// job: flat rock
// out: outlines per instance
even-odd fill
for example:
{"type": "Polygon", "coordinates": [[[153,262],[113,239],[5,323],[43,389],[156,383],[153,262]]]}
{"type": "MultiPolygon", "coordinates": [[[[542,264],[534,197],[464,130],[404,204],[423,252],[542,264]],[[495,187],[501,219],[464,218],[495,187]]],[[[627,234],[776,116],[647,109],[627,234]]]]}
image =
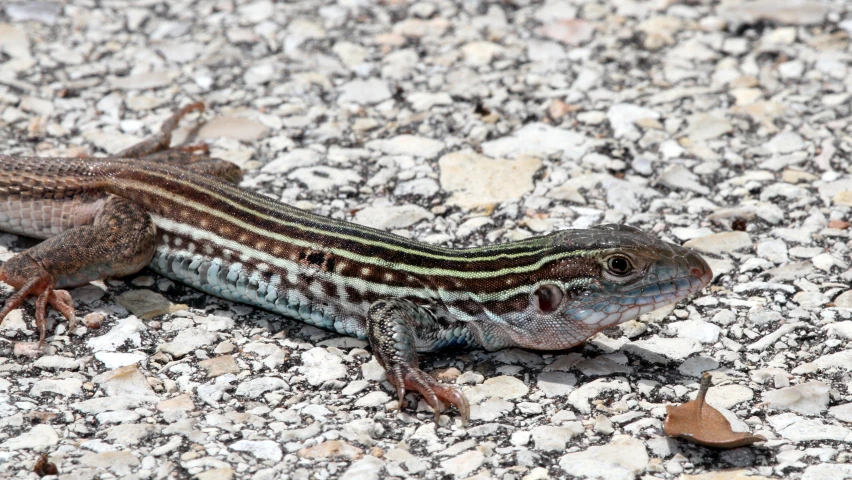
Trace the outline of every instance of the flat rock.
{"type": "Polygon", "coordinates": [[[529,387],[521,380],[517,378],[508,376],[500,376],[487,379],[481,384],[464,391],[470,403],[477,403],[482,400],[487,398],[494,397],[510,400],[518,399],[526,396],[529,392],[529,387]]]}
{"type": "Polygon", "coordinates": [[[831,416],[841,421],[848,423],[852,423],[852,403],[846,403],[844,404],[835,406],[830,408],[828,411],[831,416]]]}
{"type": "Polygon", "coordinates": [[[64,397],[78,396],[82,394],[82,387],[83,381],[77,378],[67,378],[63,379],[46,379],[40,380],[34,384],[30,391],[30,395],[39,396],[45,393],[52,393],[60,395],[64,397]]]}
{"type": "Polygon", "coordinates": [[[777,410],[786,410],[807,415],[816,415],[827,410],[830,399],[830,385],[820,381],[812,381],[806,383],[767,392],[763,394],[763,400],[770,409],[777,410]]]}
{"type": "Polygon", "coordinates": [[[140,462],[130,451],[107,451],[99,453],[90,453],[83,455],[80,459],[80,464],[90,467],[99,469],[108,470],[118,476],[121,477],[130,475],[133,468],[139,466],[140,462]]]}
{"type": "Polygon", "coordinates": [[[130,290],[116,297],[116,301],[132,313],[142,319],[150,319],[156,316],[182,310],[186,310],[187,306],[174,304],[164,296],[150,290],[130,290]]]}
{"type": "Polygon", "coordinates": [[[585,429],[581,422],[570,422],[560,427],[550,426],[538,426],[532,429],[532,439],[535,445],[535,449],[551,452],[556,451],[563,451],[568,443],[572,438],[585,432],[585,429]]]}
{"type": "Polygon", "coordinates": [[[40,424],[34,426],[28,431],[14,437],[3,442],[0,447],[10,450],[35,449],[53,447],[59,442],[59,437],[53,427],[44,424],[40,424]]]}
{"type": "Polygon", "coordinates": [[[270,162],[264,165],[261,169],[262,172],[271,173],[286,173],[291,171],[296,168],[316,165],[322,160],[322,156],[316,151],[309,149],[294,149],[294,150],[283,153],[270,162]]]}
{"type": "Polygon", "coordinates": [[[208,331],[205,329],[192,327],[187,329],[181,330],[178,334],[172,341],[160,344],[158,350],[172,355],[178,359],[200,348],[211,345],[219,339],[218,333],[208,331]]]}
{"type": "Polygon", "coordinates": [[[368,455],[363,458],[355,462],[340,476],[340,480],[378,480],[385,466],[385,462],[371,455],[368,455]]]}
{"type": "Polygon", "coordinates": [[[314,385],[320,385],[328,381],[342,378],[346,376],[346,369],[339,357],[329,352],[325,348],[315,347],[303,353],[301,357],[303,365],[299,369],[305,376],[309,384],[314,385]]]}
{"type": "Polygon", "coordinates": [[[387,139],[375,140],[367,143],[366,147],[373,150],[377,150],[389,155],[409,155],[417,157],[432,158],[436,157],[445,147],[444,142],[437,140],[420,136],[406,134],[387,139]]]}
{"type": "Polygon", "coordinates": [[[491,158],[473,153],[456,152],[445,155],[439,160],[440,182],[443,189],[453,194],[446,202],[468,209],[487,206],[503,202],[516,200],[533,189],[533,175],[541,168],[542,163],[539,159],[531,157],[522,157],[515,160],[507,160],[491,158]]]}
{"type": "Polygon", "coordinates": [[[391,92],[385,82],[375,78],[366,80],[354,80],[340,87],[340,95],[336,101],[340,104],[344,104],[351,103],[363,105],[369,105],[378,103],[391,98],[391,92]]]}
{"type": "Polygon", "coordinates": [[[93,382],[101,386],[108,396],[127,396],[150,397],[155,395],[153,390],[145,376],[136,365],[132,365],[108,371],[94,377],[93,382]]]}
{"type": "Polygon", "coordinates": [[[156,396],[123,395],[115,396],[95,398],[70,405],[72,409],[84,414],[96,414],[109,411],[127,410],[137,408],[141,406],[158,403],[161,400],[156,396]]]}
{"type": "Polygon", "coordinates": [[[537,386],[548,398],[556,397],[565,395],[572,391],[577,384],[577,379],[575,375],[571,373],[554,371],[550,372],[543,372],[538,375],[537,386]]]}
{"type": "Polygon", "coordinates": [[[270,391],[277,391],[281,390],[285,391],[289,391],[289,385],[283,379],[275,377],[261,377],[242,382],[239,384],[235,393],[239,396],[244,396],[250,398],[258,398],[263,394],[270,391]]]}
{"type": "Polygon", "coordinates": [[[245,142],[254,142],[266,136],[269,132],[269,127],[257,121],[247,118],[239,116],[222,116],[213,119],[205,123],[198,131],[198,137],[206,139],[227,138],[245,142]]]}
{"type": "Polygon", "coordinates": [[[563,455],[559,460],[559,465],[567,474],[582,478],[594,478],[602,480],[632,480],[644,471],[650,460],[645,447],[642,441],[625,435],[616,435],[607,445],[590,447],[584,451],[563,455]]]}
{"type": "Polygon", "coordinates": [[[659,181],[661,184],[676,190],[686,190],[695,192],[704,195],[708,194],[710,190],[700,182],[698,177],[692,172],[682,165],[672,165],[664,170],[661,175],[659,181]]]}
{"type": "Polygon", "coordinates": [[[701,343],[696,340],[689,338],[671,338],[656,336],[649,337],[649,338],[627,343],[622,348],[623,352],[635,354],[655,363],[665,363],[671,360],[682,360],[695,353],[702,351],[701,343]]]}
{"type": "Polygon", "coordinates": [[[609,379],[599,379],[583,384],[568,394],[568,402],[579,411],[583,413],[591,413],[591,400],[597,398],[603,393],[614,392],[629,393],[631,388],[627,380],[621,377],[609,379]]]}
{"type": "Polygon", "coordinates": [[[121,77],[112,77],[110,82],[113,88],[124,90],[147,90],[160,88],[170,85],[175,77],[175,73],[170,71],[155,71],[153,72],[142,73],[121,77]]]}
{"type": "Polygon", "coordinates": [[[823,463],[809,466],[805,469],[800,480],[844,480],[852,478],[852,464],[837,464],[823,463]]]}
{"type": "Polygon", "coordinates": [[[122,367],[144,363],[148,357],[141,353],[133,353],[100,351],[95,354],[95,358],[103,364],[107,369],[116,369],[122,367]]]}
{"type": "Polygon", "coordinates": [[[361,176],[351,170],[322,166],[298,168],[292,171],[287,177],[292,180],[296,180],[306,185],[309,190],[318,191],[326,190],[351,184],[361,182],[362,180],[361,176]]]}
{"type": "Polygon", "coordinates": [[[614,136],[617,138],[627,136],[638,138],[639,132],[636,126],[636,122],[643,119],[656,119],[660,118],[660,113],[654,110],[634,104],[620,103],[611,106],[607,112],[607,117],[613,129],[614,136]]]}
{"type": "Polygon", "coordinates": [[[723,232],[693,239],[684,243],[684,247],[693,248],[702,252],[718,254],[731,252],[748,249],[753,245],[749,233],[733,231],[735,232],[723,232]]]}
{"type": "Polygon", "coordinates": [[[157,430],[156,425],[144,424],[126,423],[107,428],[105,432],[105,438],[115,444],[126,445],[135,445],[140,443],[154,434],[157,430]]]}
{"type": "Polygon", "coordinates": [[[423,220],[430,220],[434,218],[433,214],[424,208],[417,205],[407,204],[408,205],[388,206],[378,206],[368,207],[358,211],[353,218],[354,222],[360,224],[383,230],[390,230],[408,227],[423,220]]]}
{"type": "Polygon", "coordinates": [[[786,413],[767,417],[767,421],[781,437],[796,442],[803,442],[825,440],[831,440],[843,442],[852,442],[852,430],[846,427],[828,424],[818,419],[807,419],[792,413],[786,413]]]}
{"type": "Polygon", "coordinates": [[[236,363],[232,355],[224,355],[200,361],[199,366],[207,371],[207,376],[211,378],[226,374],[236,374],[240,372],[239,366],[236,363]]]}
{"type": "Polygon", "coordinates": [[[464,478],[479,468],[485,462],[485,457],[479,450],[472,450],[458,455],[442,462],[441,467],[444,471],[454,476],[454,478],[464,478]]]}
{"type": "Polygon", "coordinates": [[[483,143],[482,148],[483,154],[490,157],[500,158],[504,157],[515,158],[526,156],[544,157],[556,153],[560,153],[571,159],[578,160],[585,155],[594,142],[583,134],[570,130],[555,127],[541,123],[531,123],[525,125],[509,136],[483,143]]]}
{"type": "Polygon", "coordinates": [[[735,24],[752,24],[762,21],[772,22],[784,25],[815,25],[823,22],[828,12],[828,6],[816,0],[790,0],[781,5],[775,3],[771,0],[755,0],[751,1],[730,3],[720,7],[719,12],[720,16],[729,22],[735,24]]]}
{"type": "Polygon", "coordinates": [[[259,460],[271,460],[277,462],[283,458],[283,454],[278,442],[267,440],[258,441],[240,440],[230,445],[231,450],[243,452],[250,454],[259,460]]]}

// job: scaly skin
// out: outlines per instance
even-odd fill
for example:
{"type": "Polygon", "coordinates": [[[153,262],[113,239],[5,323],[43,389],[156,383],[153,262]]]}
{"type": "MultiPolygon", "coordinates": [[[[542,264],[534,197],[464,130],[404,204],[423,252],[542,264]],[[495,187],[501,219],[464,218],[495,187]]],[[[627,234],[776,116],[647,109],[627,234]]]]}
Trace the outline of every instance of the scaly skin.
{"type": "Polygon", "coordinates": [[[48,240],[10,259],[0,270],[0,279],[18,289],[0,312],[1,319],[28,295],[37,296],[35,317],[42,341],[45,337],[45,314],[48,303],[73,322],[74,310],[70,296],[63,289],[107,277],[131,274],[149,265],[157,272],[211,294],[273,311],[311,324],[368,340],[402,399],[407,389],[420,392],[438,417],[446,402],[457,407],[466,421],[470,410],[461,391],[441,384],[418,368],[416,352],[432,352],[449,347],[564,349],[579,344],[597,332],[683,298],[704,288],[713,276],[707,262],[690,250],[664,242],[629,226],[606,225],[584,230],[568,230],[517,242],[467,249],[451,249],[424,244],[377,230],[308,213],[229,184],[241,176],[234,165],[208,158],[203,146],[169,148],[170,134],[182,115],[202,107],[195,103],[174,114],[161,133],[115,157],[94,159],[0,157],[0,230],[48,240]]]}

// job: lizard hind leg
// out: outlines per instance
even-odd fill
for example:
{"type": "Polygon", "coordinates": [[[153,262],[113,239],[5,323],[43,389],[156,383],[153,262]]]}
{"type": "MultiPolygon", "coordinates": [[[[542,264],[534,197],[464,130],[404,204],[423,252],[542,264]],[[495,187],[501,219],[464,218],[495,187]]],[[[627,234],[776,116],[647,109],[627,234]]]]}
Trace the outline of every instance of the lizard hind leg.
{"type": "Polygon", "coordinates": [[[197,102],[186,106],[174,112],[172,116],[163,123],[160,132],[118,153],[117,157],[138,159],[148,162],[173,165],[196,173],[210,175],[230,183],[237,184],[242,178],[242,170],[233,163],[209,156],[209,145],[204,143],[192,145],[183,145],[171,147],[172,134],[177,127],[182,117],[193,111],[204,111],[203,103],[197,102]]]}
{"type": "Polygon", "coordinates": [[[454,406],[458,409],[464,424],[468,424],[470,412],[469,402],[458,388],[444,385],[420,369],[417,360],[416,345],[418,337],[438,332],[442,328],[429,311],[407,300],[393,299],[377,301],[370,307],[367,317],[367,334],[368,340],[378,361],[387,371],[389,380],[397,390],[401,410],[405,405],[404,397],[407,390],[415,391],[423,395],[424,399],[434,412],[436,424],[447,403],[454,406]]]}
{"type": "Polygon", "coordinates": [[[42,343],[46,335],[47,305],[51,306],[68,319],[72,329],[75,322],[74,304],[71,295],[61,288],[78,286],[106,277],[127,275],[140,270],[150,262],[156,247],[156,229],[149,215],[139,206],[123,198],[111,196],[104,202],[91,225],[83,225],[66,230],[11,258],[0,267],[0,280],[17,289],[7,300],[0,313],[0,320],[20,305],[26,297],[35,296],[35,322],[42,343]]]}

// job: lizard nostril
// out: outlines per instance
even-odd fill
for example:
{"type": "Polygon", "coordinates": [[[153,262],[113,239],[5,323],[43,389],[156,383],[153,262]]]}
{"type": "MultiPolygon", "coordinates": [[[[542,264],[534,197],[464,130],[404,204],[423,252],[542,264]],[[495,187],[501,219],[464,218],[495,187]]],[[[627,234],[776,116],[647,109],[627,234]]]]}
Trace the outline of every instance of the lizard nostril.
{"type": "Polygon", "coordinates": [[[691,270],[691,275],[698,277],[702,276],[704,272],[703,269],[701,269],[697,267],[693,267],[691,270]]]}

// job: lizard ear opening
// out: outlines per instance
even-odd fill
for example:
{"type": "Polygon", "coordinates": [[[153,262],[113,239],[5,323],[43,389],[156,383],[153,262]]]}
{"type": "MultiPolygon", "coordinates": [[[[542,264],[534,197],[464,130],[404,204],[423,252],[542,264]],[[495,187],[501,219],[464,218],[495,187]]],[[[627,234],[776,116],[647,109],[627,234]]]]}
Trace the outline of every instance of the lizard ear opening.
{"type": "Polygon", "coordinates": [[[563,291],[557,285],[551,284],[543,284],[538,287],[533,294],[537,300],[539,310],[544,314],[549,314],[555,312],[559,307],[562,302],[564,295],[563,291]]]}

